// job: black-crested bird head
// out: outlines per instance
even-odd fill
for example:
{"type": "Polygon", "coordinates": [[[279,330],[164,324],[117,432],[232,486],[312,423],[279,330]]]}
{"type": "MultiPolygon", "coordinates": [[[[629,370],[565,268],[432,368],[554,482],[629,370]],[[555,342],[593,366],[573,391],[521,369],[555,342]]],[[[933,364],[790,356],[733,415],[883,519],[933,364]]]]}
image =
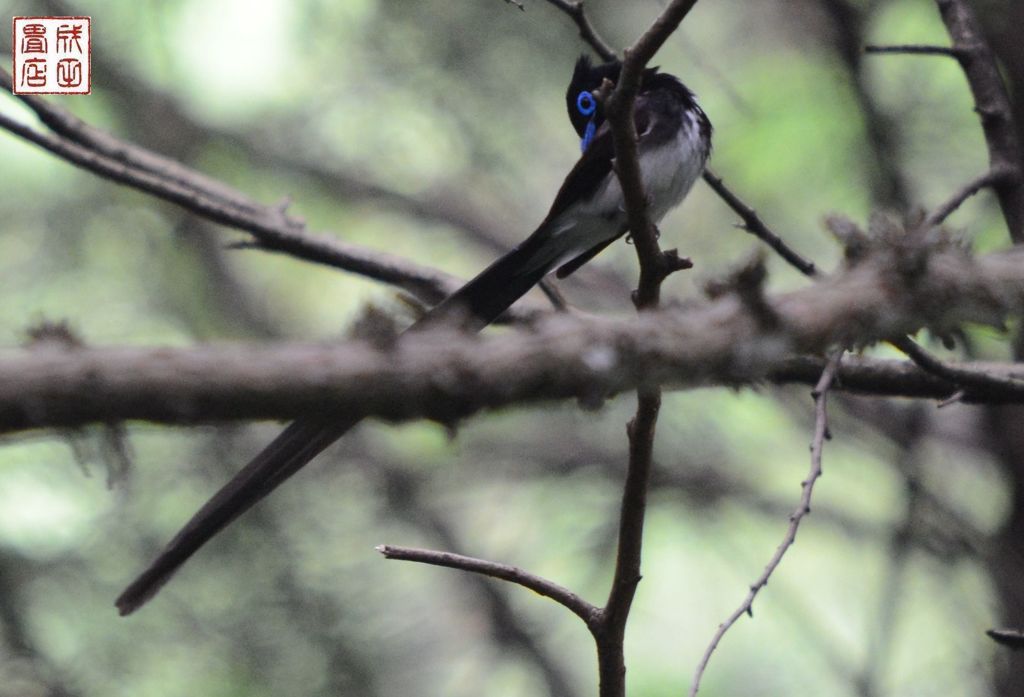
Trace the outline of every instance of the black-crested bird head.
{"type": "Polygon", "coordinates": [[[570,120],[578,135],[583,137],[588,124],[594,121],[603,121],[601,107],[591,93],[600,87],[604,79],[616,82],[621,70],[621,62],[616,60],[594,66],[589,56],[581,55],[575,65],[574,72],[566,93],[566,104],[570,120]]]}
{"type": "MultiPolygon", "coordinates": [[[[592,135],[604,120],[602,105],[595,99],[592,93],[600,87],[606,78],[615,84],[618,80],[622,65],[619,60],[614,60],[594,66],[589,56],[582,54],[575,64],[573,75],[566,93],[566,103],[569,117],[575,130],[582,140],[581,144],[584,151],[592,135]]],[[[644,84],[657,73],[658,67],[645,68],[641,90],[644,84]]]]}

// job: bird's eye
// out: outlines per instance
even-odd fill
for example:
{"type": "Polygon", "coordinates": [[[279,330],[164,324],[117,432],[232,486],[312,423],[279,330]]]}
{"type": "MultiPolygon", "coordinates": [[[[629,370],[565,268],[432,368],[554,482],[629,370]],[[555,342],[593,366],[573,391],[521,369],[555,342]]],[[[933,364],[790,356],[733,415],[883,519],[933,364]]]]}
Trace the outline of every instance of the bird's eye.
{"type": "Polygon", "coordinates": [[[584,90],[578,95],[577,102],[577,108],[582,115],[587,116],[593,114],[596,108],[596,103],[592,94],[588,91],[584,90]]]}

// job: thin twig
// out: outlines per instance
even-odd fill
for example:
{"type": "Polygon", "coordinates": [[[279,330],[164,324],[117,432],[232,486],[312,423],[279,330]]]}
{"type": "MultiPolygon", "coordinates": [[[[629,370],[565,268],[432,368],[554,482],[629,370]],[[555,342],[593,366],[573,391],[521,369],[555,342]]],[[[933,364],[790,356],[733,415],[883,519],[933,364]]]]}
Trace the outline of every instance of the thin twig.
{"type": "Polygon", "coordinates": [[[813,277],[817,275],[817,270],[813,262],[804,258],[790,247],[762,221],[754,209],[746,204],[730,190],[726,186],[721,178],[709,169],[705,169],[703,176],[704,180],[712,189],[743,221],[740,227],[747,232],[759,238],[791,265],[806,276],[813,277]]]}
{"type": "MultiPolygon", "coordinates": [[[[567,674],[567,666],[560,664],[555,654],[559,648],[543,640],[540,629],[513,606],[505,587],[485,575],[470,573],[459,576],[473,585],[481,597],[480,605],[488,614],[491,633],[502,651],[517,651],[533,663],[532,672],[544,681],[548,694],[563,697],[582,697],[581,686],[567,674]]],[[[454,550],[465,548],[458,534],[459,526],[444,512],[427,503],[424,488],[425,480],[420,469],[410,462],[398,463],[374,458],[365,452],[358,456],[367,461],[368,470],[380,485],[387,502],[387,520],[400,519],[429,535],[439,549],[454,550]]]]}
{"type": "Polygon", "coordinates": [[[496,578],[525,587],[564,606],[583,620],[589,626],[597,615],[598,609],[567,589],[553,582],[514,566],[442,551],[386,545],[379,545],[375,549],[388,559],[410,561],[461,570],[496,578]]]}
{"type": "MultiPolygon", "coordinates": [[[[181,186],[227,206],[236,208],[249,214],[265,214],[269,211],[279,215],[281,211],[264,206],[224,183],[186,166],[175,160],[121,139],[88,124],[53,102],[36,95],[17,95],[18,99],[32,110],[40,120],[54,133],[97,154],[132,168],[155,175],[161,179],[181,186]]],[[[12,77],[0,67],[0,87],[10,89],[12,77]]],[[[293,219],[294,224],[301,227],[301,222],[293,219]]]]}
{"type": "Polygon", "coordinates": [[[615,52],[606,41],[599,36],[586,14],[582,0],[548,0],[548,2],[568,15],[577,25],[581,38],[593,48],[603,60],[610,61],[617,57],[615,52]]]}
{"type": "Polygon", "coordinates": [[[702,677],[710,659],[726,632],[745,614],[752,615],[752,605],[760,590],[766,586],[770,578],[780,564],[785,553],[794,542],[801,522],[811,511],[810,504],[815,483],[822,473],[822,454],[825,440],[830,437],[828,426],[827,395],[837,374],[844,351],[840,348],[831,355],[812,393],[815,406],[815,429],[811,447],[811,462],[809,474],[802,483],[802,492],[798,506],[791,515],[787,532],[761,575],[751,586],[745,599],[729,618],[719,626],[698,665],[691,686],[690,697],[697,695],[702,677]]]}
{"type": "Polygon", "coordinates": [[[985,634],[997,643],[1014,650],[1024,650],[1024,631],[1017,629],[998,629],[995,628],[986,630],[985,634]]]}
{"type": "Polygon", "coordinates": [[[928,55],[937,55],[958,58],[961,52],[954,48],[941,46],[923,45],[913,45],[905,44],[903,45],[866,45],[863,51],[867,54],[905,54],[928,55]]]}
{"type": "Polygon", "coordinates": [[[226,202],[222,197],[210,195],[201,187],[184,185],[177,181],[110,158],[64,137],[38,132],[0,113],[0,128],[37,145],[66,161],[103,177],[176,204],[207,219],[252,234],[262,249],[285,252],[293,256],[343,269],[401,287],[431,302],[435,302],[445,295],[452,284],[442,274],[384,253],[374,252],[321,235],[313,235],[303,231],[301,224],[293,219],[287,219],[278,211],[269,207],[255,213],[226,202]]]}
{"type": "Polygon", "coordinates": [[[640,86],[635,60],[629,60],[630,72],[624,67],[618,83],[605,101],[605,109],[613,137],[615,157],[614,168],[623,192],[630,231],[640,266],[640,276],[637,289],[634,295],[634,302],[638,309],[657,307],[661,283],[668,274],[665,258],[657,241],[658,234],[647,212],[647,201],[638,159],[637,140],[633,107],[640,86]]]}
{"type": "Polygon", "coordinates": [[[945,202],[933,211],[925,221],[925,225],[930,226],[940,225],[968,199],[987,187],[999,185],[1003,181],[1011,180],[1014,175],[1012,171],[1001,169],[991,169],[964,185],[945,202]]]}
{"type": "Polygon", "coordinates": [[[637,140],[633,109],[644,69],[655,53],[674,31],[698,0],[673,0],[631,48],[625,50],[622,68],[617,83],[605,103],[605,110],[614,141],[615,155],[615,168],[623,193],[629,226],[640,264],[640,279],[635,298],[637,308],[654,307],[658,302],[661,283],[670,273],[689,266],[673,252],[663,253],[657,243],[657,232],[647,213],[647,201],[643,186],[637,153],[637,140]]]}
{"type": "Polygon", "coordinates": [[[970,397],[973,391],[981,391],[990,394],[999,394],[1024,396],[1024,381],[1010,376],[995,375],[981,368],[964,367],[948,363],[934,356],[908,337],[890,341],[893,345],[908,356],[916,364],[924,370],[947,381],[962,394],[957,401],[970,397]]]}
{"type": "MultiPolygon", "coordinates": [[[[301,220],[288,215],[278,206],[264,206],[221,183],[173,161],[94,129],[37,97],[26,101],[45,122],[69,135],[42,133],[0,113],[0,128],[37,145],[72,164],[105,178],[173,203],[206,219],[250,234],[254,239],[234,246],[288,254],[293,257],[337,268],[401,288],[429,304],[438,302],[462,284],[455,277],[387,253],[370,250],[326,235],[309,233],[301,220]]],[[[513,308],[506,315],[517,321],[527,321],[536,316],[538,307],[530,311],[513,308]]],[[[0,67],[0,86],[10,79],[0,67]]]]}

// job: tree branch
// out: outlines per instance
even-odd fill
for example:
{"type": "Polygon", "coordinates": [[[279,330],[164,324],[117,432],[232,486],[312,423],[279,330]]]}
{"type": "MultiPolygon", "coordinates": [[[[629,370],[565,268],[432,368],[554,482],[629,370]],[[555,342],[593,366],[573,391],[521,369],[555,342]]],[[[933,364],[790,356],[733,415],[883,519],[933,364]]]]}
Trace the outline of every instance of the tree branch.
{"type": "MultiPolygon", "coordinates": [[[[161,124],[170,132],[182,131],[189,148],[194,150],[212,142],[228,145],[253,154],[255,159],[273,172],[285,172],[316,181],[321,188],[340,198],[371,203],[389,211],[402,212],[419,221],[434,221],[461,231],[485,249],[501,254],[509,250],[510,240],[522,233],[502,223],[505,218],[475,204],[462,187],[435,183],[428,191],[412,194],[397,190],[374,178],[370,173],[341,166],[335,161],[327,164],[304,157],[293,150],[282,151],[271,148],[266,133],[282,125],[265,124],[242,135],[226,130],[219,130],[194,119],[189,113],[168,102],[163,95],[125,69],[123,62],[93,46],[93,66],[104,75],[104,82],[127,99],[126,108],[145,115],[151,112],[154,103],[160,103],[161,124]]],[[[116,153],[127,148],[136,163],[157,162],[154,172],[188,170],[176,161],[124,142],[111,141],[110,135],[89,126],[55,104],[26,96],[26,103],[56,132],[80,143],[85,135],[90,142],[108,143],[116,153]]],[[[204,178],[206,188],[221,192],[244,205],[258,205],[223,184],[192,170],[190,176],[204,178]]],[[[50,0],[48,15],[73,14],[73,9],[50,0]]],[[[159,142],[160,133],[146,132],[146,137],[159,142]]]]}
{"type": "Polygon", "coordinates": [[[703,179],[712,189],[742,220],[741,229],[759,238],[791,265],[806,276],[813,277],[817,275],[817,270],[815,264],[801,255],[791,248],[763,222],[754,209],[745,203],[725,185],[721,177],[706,168],[703,174],[703,179]]]}
{"type": "Polygon", "coordinates": [[[584,9],[584,3],[580,0],[548,0],[548,2],[568,15],[577,25],[581,38],[593,48],[603,60],[608,61],[615,59],[616,54],[609,44],[600,37],[586,15],[584,9]]]}
{"type": "Polygon", "coordinates": [[[660,284],[670,272],[690,266],[673,252],[663,253],[657,243],[657,232],[647,214],[647,201],[643,186],[637,154],[637,139],[633,111],[633,107],[647,62],[675,30],[697,0],[673,0],[632,47],[625,50],[622,68],[615,88],[606,99],[605,110],[614,140],[615,168],[623,193],[631,233],[641,267],[639,284],[635,299],[638,308],[654,307],[658,304],[660,284]]]}
{"type": "MultiPolygon", "coordinates": [[[[538,629],[512,605],[506,592],[485,575],[471,574],[464,578],[482,597],[482,604],[488,615],[492,635],[503,652],[518,651],[532,663],[537,674],[545,682],[548,694],[563,697],[582,697],[579,686],[560,666],[555,653],[558,649],[549,645],[538,634],[538,629]]],[[[441,549],[456,550],[463,547],[455,523],[424,500],[422,471],[412,462],[396,463],[369,456],[368,471],[378,483],[386,499],[388,509],[382,513],[390,521],[396,519],[403,520],[435,540],[441,549]]],[[[362,453],[358,457],[366,461],[368,454],[362,453]]],[[[476,614],[480,608],[474,607],[471,612],[476,614]]],[[[568,597],[575,598],[572,593],[565,591],[568,597]]],[[[565,590],[553,585],[553,589],[565,590]]],[[[543,584],[550,583],[540,578],[543,584]]]]}
{"type": "MultiPolygon", "coordinates": [[[[671,272],[692,266],[688,260],[680,259],[674,250],[664,253],[657,242],[657,231],[647,212],[647,201],[638,159],[634,106],[644,68],[660,46],[676,29],[697,0],[674,0],[624,55],[623,66],[614,89],[605,100],[605,111],[614,141],[614,169],[622,189],[629,226],[640,268],[638,285],[633,297],[636,309],[644,315],[658,307],[661,284],[671,272]]],[[[637,390],[637,412],[627,427],[629,442],[629,458],[621,506],[615,570],[607,602],[590,627],[597,646],[600,697],[626,697],[624,640],[628,617],[640,578],[643,535],[656,425],[661,403],[661,388],[642,383],[637,390]]]]}
{"type": "Polygon", "coordinates": [[[629,614],[641,576],[643,534],[657,420],[661,404],[661,388],[645,386],[637,389],[637,407],[635,416],[627,425],[629,456],[621,506],[614,575],[606,604],[590,627],[597,645],[599,676],[599,693],[601,697],[624,697],[626,668],[624,648],[625,632],[629,614]]]}
{"type": "Polygon", "coordinates": [[[801,522],[811,511],[810,505],[815,483],[822,473],[822,454],[825,440],[829,437],[827,410],[827,394],[836,377],[843,351],[837,349],[828,361],[812,393],[815,406],[815,429],[811,447],[811,463],[808,475],[803,482],[800,502],[791,515],[786,534],[760,576],[750,587],[746,598],[727,620],[719,626],[698,665],[691,686],[690,697],[695,697],[699,690],[701,680],[710,659],[723,637],[744,613],[752,616],[752,605],[760,590],[765,587],[787,551],[794,542],[801,522]]]}
{"type": "Polygon", "coordinates": [[[973,11],[965,0],[936,0],[940,14],[953,41],[953,49],[963,69],[973,95],[988,149],[990,171],[1006,173],[994,188],[1012,240],[1016,243],[1024,243],[1024,175],[1021,162],[1022,152],[1013,120],[1012,110],[1007,92],[994,57],[973,11]]]}
{"type": "Polygon", "coordinates": [[[1012,181],[1014,175],[1013,171],[1002,169],[991,169],[964,185],[945,202],[929,214],[924,224],[928,226],[936,226],[941,224],[969,198],[973,196],[983,189],[989,187],[997,187],[1002,183],[1012,181]]]}
{"type": "Polygon", "coordinates": [[[956,49],[942,46],[920,45],[912,45],[905,44],[901,45],[865,45],[864,52],[868,54],[899,54],[922,55],[937,55],[958,58],[961,52],[956,49]]]}
{"type": "MultiPolygon", "coordinates": [[[[42,99],[26,95],[23,100],[46,123],[56,130],[58,135],[41,133],[0,113],[0,128],[37,145],[68,162],[105,178],[170,202],[214,222],[249,233],[255,241],[244,246],[289,254],[294,257],[338,268],[401,288],[429,304],[438,302],[462,284],[455,277],[386,253],[373,251],[328,236],[307,233],[303,221],[287,214],[282,208],[259,204],[227,186],[181,164],[95,129],[42,99]]],[[[512,310],[508,316],[527,321],[538,313],[536,304],[532,311],[512,310]]],[[[10,88],[10,76],[0,67],[0,87],[10,88]]]]}
{"type": "Polygon", "coordinates": [[[916,364],[924,370],[947,381],[961,392],[960,399],[969,400],[975,391],[988,394],[998,393],[1009,394],[1024,394],[1024,380],[1005,374],[994,374],[982,368],[959,366],[938,359],[909,338],[903,338],[889,342],[909,357],[916,364]]]}
{"type": "MultiPolygon", "coordinates": [[[[639,384],[659,383],[671,388],[755,385],[762,383],[812,385],[822,369],[821,360],[809,355],[754,356],[756,364],[723,365],[709,371],[700,361],[716,359],[706,350],[645,358],[644,364],[602,375],[596,381],[587,363],[606,359],[603,350],[589,351],[585,343],[595,336],[585,331],[576,337],[561,336],[561,346],[527,348],[519,338],[504,350],[494,342],[477,348],[484,353],[470,365],[463,362],[473,351],[435,348],[422,360],[403,366],[391,365],[386,354],[375,354],[365,347],[286,344],[263,348],[239,346],[183,349],[91,348],[70,354],[58,362],[39,352],[9,352],[0,362],[0,433],[136,420],[179,425],[254,419],[291,419],[314,410],[354,411],[395,422],[424,418],[447,423],[487,410],[568,399],[592,400],[636,388],[639,384]],[[500,357],[502,365],[489,368],[479,365],[489,357],[500,357]],[[511,364],[515,359],[541,361],[527,369],[511,364]],[[529,382],[505,390],[508,382],[522,378],[529,382]],[[564,373],[554,382],[543,381],[558,371],[564,373]]],[[[945,399],[957,388],[906,361],[848,357],[840,373],[842,391],[879,396],[945,399]]],[[[978,403],[1024,403],[1022,391],[1001,389],[969,391],[963,401],[978,403]]],[[[992,376],[1020,381],[1024,372],[1018,364],[987,363],[979,366],[992,376]]],[[[623,335],[610,340],[631,341],[623,335]]]]}
{"type": "MultiPolygon", "coordinates": [[[[836,341],[852,340],[858,345],[910,334],[927,325],[943,331],[964,322],[998,323],[1007,313],[1019,315],[1024,307],[1024,250],[1011,250],[973,259],[957,248],[933,252],[917,274],[901,275],[895,258],[921,257],[905,246],[800,290],[764,297],[778,323],[769,329],[735,293],[682,308],[651,311],[631,320],[551,316],[529,331],[474,338],[442,331],[407,336],[381,349],[359,340],[332,346],[241,347],[227,346],[190,349],[26,349],[0,352],[0,432],[136,418],[171,423],[193,423],[221,419],[290,417],[325,407],[398,421],[426,417],[447,422],[490,408],[565,398],[595,399],[641,386],[664,385],[752,384],[762,380],[805,381],[810,365],[792,355],[819,354],[836,341]]],[[[860,383],[844,380],[844,387],[884,394],[948,397],[954,388],[948,381],[892,368],[862,374],[860,383]]],[[[982,365],[983,370],[1000,379],[973,388],[969,397],[976,401],[1021,401],[1020,371],[982,365]]]]}
{"type": "Polygon", "coordinates": [[[448,552],[387,545],[380,545],[375,549],[388,559],[409,561],[462,570],[504,580],[525,587],[566,607],[589,625],[597,612],[597,608],[588,603],[566,588],[517,567],[448,552]]]}

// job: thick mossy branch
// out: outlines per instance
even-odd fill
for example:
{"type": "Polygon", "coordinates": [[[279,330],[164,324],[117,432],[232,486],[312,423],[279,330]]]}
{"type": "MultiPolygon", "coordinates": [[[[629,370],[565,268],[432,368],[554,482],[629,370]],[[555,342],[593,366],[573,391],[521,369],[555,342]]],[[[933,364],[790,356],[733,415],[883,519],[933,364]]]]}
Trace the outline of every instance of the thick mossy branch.
{"type": "MultiPolygon", "coordinates": [[[[894,241],[881,238],[868,242],[843,269],[802,290],[760,297],[757,312],[738,291],[684,306],[651,311],[639,317],[612,319],[553,316],[529,330],[478,338],[445,331],[405,337],[390,347],[355,340],[332,346],[216,346],[181,349],[112,348],[12,350],[0,353],[0,431],[11,431],[127,419],[191,423],[225,419],[288,418],[309,410],[330,408],[393,420],[424,418],[450,422],[485,409],[567,398],[595,399],[645,385],[690,386],[714,384],[740,385],[778,379],[803,381],[810,368],[800,356],[821,355],[837,342],[864,345],[930,328],[943,335],[963,323],[999,324],[1024,310],[1024,250],[1010,250],[978,257],[928,231],[894,241]]],[[[887,385],[875,369],[861,377],[867,392],[944,398],[953,392],[939,377],[922,377],[917,369],[886,366],[887,385]]],[[[971,395],[977,401],[1022,401],[1016,390],[995,389],[971,395]]],[[[842,389],[856,389],[857,377],[840,373],[842,389]]],[[[1013,374],[1013,366],[985,366],[989,374],[1013,374]]]]}

